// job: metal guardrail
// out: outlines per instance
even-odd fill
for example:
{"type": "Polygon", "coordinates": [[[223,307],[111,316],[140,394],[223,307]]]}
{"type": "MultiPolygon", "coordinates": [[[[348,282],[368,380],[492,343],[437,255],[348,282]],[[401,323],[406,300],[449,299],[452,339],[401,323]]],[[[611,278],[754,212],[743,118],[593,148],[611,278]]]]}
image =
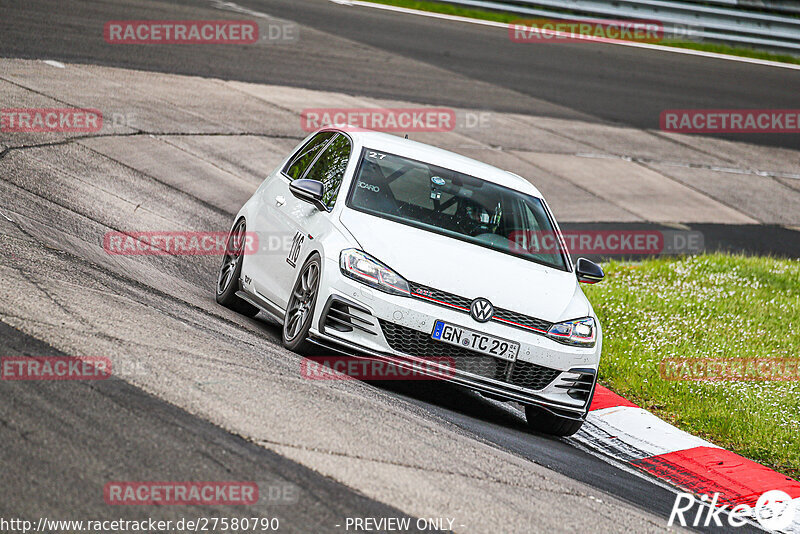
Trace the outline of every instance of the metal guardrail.
{"type": "Polygon", "coordinates": [[[594,19],[660,21],[667,37],[689,40],[707,40],[789,52],[800,55],[800,18],[773,13],[800,11],[800,7],[797,2],[781,2],[774,0],[693,0],[683,2],[667,0],[511,0],[507,1],[481,0],[444,0],[448,3],[480,8],[518,13],[523,16],[558,19],[572,19],[590,17],[594,19]],[[740,6],[770,8],[771,12],[753,11],[740,6]]]}
{"type": "Polygon", "coordinates": [[[736,8],[751,9],[759,9],[770,12],[777,13],[781,13],[800,14],[800,3],[796,0],[682,0],[685,2],[712,4],[722,5],[736,8]]]}

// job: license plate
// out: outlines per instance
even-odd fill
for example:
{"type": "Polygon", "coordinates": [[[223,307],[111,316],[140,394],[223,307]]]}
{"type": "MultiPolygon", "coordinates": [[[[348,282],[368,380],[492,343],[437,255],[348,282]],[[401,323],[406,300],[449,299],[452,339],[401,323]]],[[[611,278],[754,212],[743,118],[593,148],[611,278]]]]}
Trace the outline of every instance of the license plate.
{"type": "Polygon", "coordinates": [[[514,361],[517,357],[519,350],[519,343],[495,337],[440,321],[436,321],[432,335],[433,339],[505,360],[514,361]]]}

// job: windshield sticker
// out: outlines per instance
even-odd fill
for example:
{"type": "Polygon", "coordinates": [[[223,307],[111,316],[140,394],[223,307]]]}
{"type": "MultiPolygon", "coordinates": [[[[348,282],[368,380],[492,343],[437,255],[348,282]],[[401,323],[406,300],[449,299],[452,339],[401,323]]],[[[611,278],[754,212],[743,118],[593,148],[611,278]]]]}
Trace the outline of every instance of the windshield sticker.
{"type": "Polygon", "coordinates": [[[359,188],[366,189],[375,193],[377,193],[380,191],[380,187],[378,187],[378,186],[361,181],[360,180],[357,184],[359,188]]]}

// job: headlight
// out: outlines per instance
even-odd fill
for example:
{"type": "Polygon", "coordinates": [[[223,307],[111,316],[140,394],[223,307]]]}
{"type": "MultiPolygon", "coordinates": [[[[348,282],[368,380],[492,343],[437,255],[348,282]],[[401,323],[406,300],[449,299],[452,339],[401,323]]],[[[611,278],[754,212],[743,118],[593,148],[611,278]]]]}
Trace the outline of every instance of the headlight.
{"type": "Polygon", "coordinates": [[[589,317],[581,319],[567,321],[555,324],[548,330],[548,336],[561,343],[571,345],[585,347],[593,347],[596,342],[597,329],[594,318],[589,317]]]}
{"type": "Polygon", "coordinates": [[[398,274],[367,254],[356,249],[343,250],[340,256],[340,270],[346,276],[382,291],[392,294],[410,296],[410,291],[408,282],[398,274]]]}

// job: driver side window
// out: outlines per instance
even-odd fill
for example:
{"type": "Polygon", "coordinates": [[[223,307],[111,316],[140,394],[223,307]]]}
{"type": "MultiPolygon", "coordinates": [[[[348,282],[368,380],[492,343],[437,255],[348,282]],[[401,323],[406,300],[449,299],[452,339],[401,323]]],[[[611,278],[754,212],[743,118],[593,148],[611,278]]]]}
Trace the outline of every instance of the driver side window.
{"type": "Polygon", "coordinates": [[[319,133],[315,136],[296,152],[281,172],[291,180],[301,178],[309,166],[314,160],[318,154],[335,134],[335,132],[328,131],[319,133]]]}
{"type": "Polygon", "coordinates": [[[337,134],[336,138],[331,142],[306,174],[305,178],[322,182],[325,186],[323,202],[329,209],[333,207],[339,192],[350,157],[351,151],[351,144],[349,138],[342,134],[337,134]]]}

